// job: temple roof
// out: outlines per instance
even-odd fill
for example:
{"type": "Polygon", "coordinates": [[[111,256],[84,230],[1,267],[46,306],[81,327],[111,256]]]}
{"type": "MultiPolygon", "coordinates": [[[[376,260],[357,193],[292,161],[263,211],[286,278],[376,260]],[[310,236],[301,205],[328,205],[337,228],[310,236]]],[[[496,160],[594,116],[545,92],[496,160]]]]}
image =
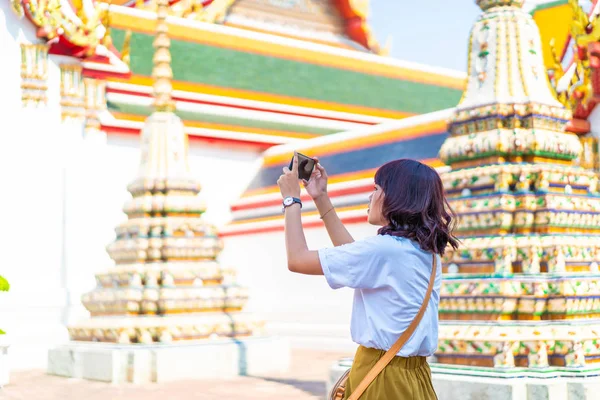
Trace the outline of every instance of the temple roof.
{"type": "MultiPolygon", "coordinates": [[[[262,148],[360,128],[447,108],[458,103],[465,80],[465,73],[427,66],[362,52],[216,24],[208,24],[177,18],[168,19],[171,41],[174,96],[177,103],[177,112],[184,121],[189,137],[250,143],[262,148]]],[[[155,13],[124,7],[110,6],[111,36],[116,47],[122,50],[129,30],[131,77],[107,76],[107,95],[109,112],[102,121],[103,129],[109,132],[138,133],[143,120],[150,112],[152,41],[152,23],[155,13]]]]}
{"type": "MultiPolygon", "coordinates": [[[[204,22],[217,23],[253,31],[262,32],[314,42],[371,52],[379,54],[388,50],[381,48],[373,36],[367,22],[369,15],[369,0],[356,1],[346,0],[203,0],[199,1],[183,0],[170,1],[173,15],[204,22]]],[[[144,1],[134,0],[98,0],[107,3],[142,9],[153,8],[155,0],[144,1]]]]}
{"type": "Polygon", "coordinates": [[[367,50],[377,53],[383,51],[371,34],[367,22],[369,11],[369,1],[329,0],[293,0],[289,1],[265,0],[238,0],[233,3],[222,23],[228,25],[311,41],[352,48],[367,50]]]}
{"type": "MultiPolygon", "coordinates": [[[[220,14],[215,6],[227,3],[215,0],[201,9],[186,9],[183,1],[171,4],[171,15],[167,20],[171,44],[174,96],[177,114],[183,119],[189,139],[210,143],[250,147],[259,152],[278,144],[291,143],[339,132],[354,130],[451,107],[458,102],[467,77],[463,72],[411,63],[349,48],[267,32],[227,25],[227,15],[235,16],[245,1],[235,2],[230,14],[220,14]],[[226,24],[201,22],[221,21],[226,24]]],[[[72,9],[65,13],[64,24],[60,21],[51,26],[39,26],[38,36],[51,40],[49,53],[81,57],[84,77],[106,81],[107,110],[99,115],[102,130],[110,133],[138,135],[144,121],[151,111],[153,38],[156,15],[153,2],[106,2],[83,0],[70,3],[72,9]],[[90,20],[100,24],[97,35],[88,34],[84,39],[64,27],[76,29],[71,19],[91,13],[90,20]]],[[[350,6],[341,0],[331,1],[350,27],[362,26],[367,13],[350,6]]],[[[56,0],[48,3],[31,0],[29,8],[19,10],[35,24],[40,23],[29,11],[42,16],[56,0]]],[[[341,23],[339,17],[320,18],[322,26],[341,23]]],[[[328,7],[328,15],[334,13],[334,8],[328,7]]]]}
{"type": "MultiPolygon", "coordinates": [[[[446,168],[438,158],[439,149],[447,136],[447,122],[454,109],[440,111],[310,140],[294,145],[285,145],[273,147],[264,153],[261,167],[241,199],[232,205],[233,222],[222,230],[223,235],[234,235],[283,229],[283,219],[281,213],[281,197],[275,184],[282,172],[282,168],[288,164],[295,150],[312,157],[318,156],[323,166],[327,169],[329,177],[329,193],[342,219],[347,221],[362,222],[366,221],[366,210],[369,194],[372,190],[374,174],[377,168],[386,162],[400,158],[408,158],[417,159],[437,168],[446,168]]],[[[304,221],[306,226],[317,226],[320,224],[313,202],[303,193],[303,209],[305,213],[304,221]]]]}

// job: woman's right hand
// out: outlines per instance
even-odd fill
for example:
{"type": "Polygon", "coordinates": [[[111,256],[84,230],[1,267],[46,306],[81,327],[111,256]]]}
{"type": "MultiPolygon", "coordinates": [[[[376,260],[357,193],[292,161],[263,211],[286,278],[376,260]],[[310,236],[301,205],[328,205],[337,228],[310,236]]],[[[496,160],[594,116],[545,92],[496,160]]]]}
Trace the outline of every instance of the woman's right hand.
{"type": "Polygon", "coordinates": [[[309,181],[303,180],[303,182],[307,192],[311,197],[315,201],[327,195],[327,183],[328,177],[325,168],[321,166],[317,157],[314,157],[315,163],[315,167],[312,173],[309,181]]]}

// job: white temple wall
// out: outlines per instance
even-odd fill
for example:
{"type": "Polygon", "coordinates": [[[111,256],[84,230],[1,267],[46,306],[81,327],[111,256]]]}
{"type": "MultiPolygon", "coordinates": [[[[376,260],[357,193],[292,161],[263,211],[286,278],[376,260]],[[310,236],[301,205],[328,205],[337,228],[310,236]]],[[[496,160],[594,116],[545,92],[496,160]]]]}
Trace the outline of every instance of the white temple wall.
{"type": "MultiPolygon", "coordinates": [[[[134,178],[139,158],[138,137],[83,137],[83,122],[62,122],[60,100],[60,64],[77,62],[71,58],[52,55],[48,57],[47,103],[23,108],[21,97],[21,43],[39,43],[33,25],[25,19],[19,20],[10,8],[10,2],[0,2],[0,45],[3,52],[0,79],[0,114],[2,121],[0,140],[0,179],[3,188],[0,203],[3,212],[0,236],[3,251],[0,272],[11,284],[10,292],[0,294],[0,327],[9,334],[11,369],[46,368],[48,348],[68,339],[66,323],[88,315],[80,302],[81,294],[95,286],[94,273],[113,265],[104,248],[114,239],[114,227],[126,218],[121,209],[128,196],[126,185],[134,178]]],[[[255,152],[221,150],[192,143],[190,147],[190,165],[204,185],[203,193],[211,210],[206,218],[217,225],[227,223],[229,204],[239,196],[256,172],[259,154],[255,152]]]]}
{"type": "MultiPolygon", "coordinates": [[[[46,368],[48,349],[68,339],[66,324],[88,315],[80,302],[81,294],[95,287],[94,273],[110,267],[112,263],[104,249],[114,238],[114,227],[126,218],[121,209],[129,194],[125,188],[136,174],[139,158],[139,137],[114,135],[89,137],[83,135],[83,122],[61,122],[60,98],[60,64],[77,62],[70,58],[50,55],[48,59],[47,104],[24,109],[21,99],[21,43],[38,43],[33,25],[26,20],[19,20],[10,8],[10,2],[0,2],[0,45],[3,50],[3,72],[0,76],[0,113],[2,121],[0,140],[0,176],[3,187],[0,206],[4,211],[0,233],[3,254],[0,271],[11,283],[11,292],[0,294],[0,327],[8,333],[12,369],[46,368]]],[[[273,332],[300,337],[296,343],[321,346],[329,339],[334,347],[338,345],[336,337],[347,339],[347,326],[351,304],[351,291],[331,291],[322,278],[306,277],[290,274],[286,268],[282,232],[265,235],[228,238],[222,260],[239,271],[240,283],[250,286],[252,295],[248,310],[264,312],[273,332]]],[[[257,152],[213,147],[191,141],[190,146],[190,167],[203,185],[202,195],[208,206],[205,220],[222,227],[230,218],[229,205],[239,198],[259,168],[261,155],[257,152]]],[[[324,230],[312,229],[308,231],[308,242],[315,248],[329,243],[324,230]]],[[[350,230],[359,238],[371,228],[355,225],[350,230]]]]}
{"type": "Polygon", "coordinates": [[[21,43],[37,43],[33,25],[19,21],[10,8],[10,2],[0,2],[0,45],[3,51],[2,64],[0,106],[2,118],[0,153],[2,192],[0,203],[3,213],[0,235],[3,250],[0,271],[11,283],[11,291],[0,296],[0,325],[9,335],[11,362],[13,368],[45,365],[47,347],[65,338],[62,326],[67,302],[65,286],[63,240],[65,234],[63,185],[65,177],[65,156],[68,152],[70,135],[81,131],[80,127],[63,127],[60,120],[60,75],[57,58],[51,57],[48,64],[48,104],[30,108],[23,108],[21,100],[21,43]]]}
{"type": "MultiPolygon", "coordinates": [[[[19,123],[19,135],[14,139],[13,158],[4,170],[16,172],[4,178],[7,188],[14,188],[13,195],[4,197],[2,206],[11,211],[7,216],[2,232],[6,258],[0,266],[0,273],[11,281],[11,292],[0,296],[0,326],[10,334],[12,368],[45,368],[48,348],[67,340],[66,324],[88,316],[80,301],[81,294],[95,288],[94,274],[113,265],[104,248],[114,239],[114,227],[127,218],[121,208],[129,195],[125,188],[136,175],[139,158],[138,136],[109,136],[104,144],[98,141],[91,142],[83,138],[81,125],[60,123],[58,111],[49,109],[42,118],[40,110],[19,123]]],[[[191,143],[190,148],[190,167],[203,185],[202,195],[211,211],[206,214],[206,220],[220,226],[229,220],[229,204],[238,198],[258,169],[259,154],[217,149],[191,143]]]]}
{"type": "MultiPolygon", "coordinates": [[[[309,276],[292,273],[287,268],[285,244],[283,231],[259,234],[224,237],[225,248],[220,259],[223,265],[234,267],[238,272],[238,281],[250,288],[250,300],[245,310],[257,313],[268,322],[268,329],[270,333],[288,337],[294,347],[336,350],[352,352],[357,346],[351,341],[349,327],[353,296],[353,290],[345,288],[336,290],[331,289],[323,276],[309,276]]],[[[305,231],[308,245],[311,250],[333,246],[324,228],[310,228],[305,231]]],[[[356,240],[376,234],[377,228],[366,223],[348,225],[347,228],[356,240]]]]}

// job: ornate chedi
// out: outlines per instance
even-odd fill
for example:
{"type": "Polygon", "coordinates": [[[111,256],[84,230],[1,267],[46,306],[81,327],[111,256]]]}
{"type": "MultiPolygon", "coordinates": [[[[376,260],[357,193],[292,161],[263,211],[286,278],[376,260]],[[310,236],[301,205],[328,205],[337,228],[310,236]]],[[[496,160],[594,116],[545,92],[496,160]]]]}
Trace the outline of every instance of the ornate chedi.
{"type": "Polygon", "coordinates": [[[141,161],[137,176],[127,188],[133,197],[123,207],[129,219],[116,228],[116,240],[108,246],[108,252],[116,265],[107,271],[96,275],[97,288],[83,296],[82,300],[92,317],[89,321],[69,327],[71,338],[76,341],[98,341],[124,344],[187,341],[210,338],[247,336],[260,333],[264,323],[250,316],[239,313],[247,301],[248,293],[246,289],[233,283],[234,272],[222,270],[216,259],[222,249],[222,243],[214,227],[204,222],[201,217],[205,209],[202,201],[198,196],[200,185],[189,172],[187,148],[188,142],[181,120],[173,112],[169,42],[166,21],[168,0],[159,0],[158,5],[153,78],[154,82],[155,111],[147,120],[141,135],[141,161]]]}
{"type": "Polygon", "coordinates": [[[600,360],[600,289],[598,267],[600,260],[600,201],[597,172],[578,163],[583,147],[579,136],[564,129],[571,118],[571,111],[555,98],[544,68],[538,29],[530,15],[521,9],[523,1],[509,0],[477,0],[483,12],[473,27],[469,43],[468,82],[463,96],[449,124],[450,135],[440,150],[440,158],[453,169],[442,177],[452,207],[458,214],[457,232],[462,242],[460,248],[446,255],[444,261],[444,278],[440,301],[440,317],[443,321],[440,331],[437,358],[439,363],[502,368],[583,367],[600,360]]]}

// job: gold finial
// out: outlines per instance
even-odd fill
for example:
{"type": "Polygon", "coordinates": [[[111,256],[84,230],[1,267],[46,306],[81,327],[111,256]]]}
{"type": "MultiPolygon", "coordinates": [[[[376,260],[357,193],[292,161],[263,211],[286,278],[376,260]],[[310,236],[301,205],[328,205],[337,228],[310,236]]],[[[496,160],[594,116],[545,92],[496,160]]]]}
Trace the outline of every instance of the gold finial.
{"type": "Polygon", "coordinates": [[[564,106],[568,107],[569,105],[565,91],[559,93],[557,90],[558,84],[562,77],[564,76],[565,72],[562,66],[560,58],[557,53],[556,48],[555,42],[555,38],[552,38],[549,43],[550,53],[551,51],[552,63],[551,68],[549,68],[549,72],[551,71],[553,76],[554,86],[550,85],[556,97],[564,106]]]}
{"type": "Polygon", "coordinates": [[[24,16],[24,12],[23,5],[21,1],[22,0],[10,0],[12,11],[20,18],[22,18],[24,16]]]}
{"type": "Polygon", "coordinates": [[[125,34],[121,55],[122,60],[129,68],[130,66],[130,62],[131,40],[132,32],[131,30],[127,30],[125,34]]]}
{"type": "Polygon", "coordinates": [[[168,36],[168,26],[166,20],[169,10],[169,0],[157,0],[157,21],[155,38],[153,44],[155,51],[153,59],[154,65],[152,74],[154,81],[153,89],[155,110],[161,112],[171,112],[175,110],[175,105],[171,97],[172,91],[172,85],[171,81],[173,76],[171,67],[170,40],[168,36]]]}
{"type": "Polygon", "coordinates": [[[202,10],[202,12],[198,12],[196,19],[203,22],[214,23],[221,23],[227,15],[228,10],[234,2],[236,0],[215,0],[208,6],[204,8],[196,11],[202,10]]]}
{"type": "Polygon", "coordinates": [[[111,26],[110,13],[110,8],[112,1],[113,0],[110,0],[106,9],[102,12],[101,20],[102,26],[103,24],[106,30],[103,38],[102,39],[102,43],[105,47],[110,48],[113,42],[112,43],[111,31],[110,24],[111,26]]]}
{"type": "Polygon", "coordinates": [[[573,21],[571,25],[571,35],[574,39],[578,36],[586,33],[586,29],[590,22],[587,13],[583,11],[579,4],[578,0],[568,0],[568,4],[570,5],[573,12],[573,21]]]}
{"type": "Polygon", "coordinates": [[[486,11],[492,8],[499,7],[514,7],[521,8],[523,5],[525,0],[476,0],[476,4],[484,11],[486,11]]]}
{"type": "Polygon", "coordinates": [[[579,4],[577,0],[569,0],[568,2],[572,9],[573,13],[573,19],[570,30],[571,36],[574,39],[576,46],[585,47],[590,43],[600,41],[600,26],[597,15],[590,17],[588,15],[579,4]]]}
{"type": "Polygon", "coordinates": [[[380,50],[376,53],[379,55],[384,56],[389,56],[391,52],[393,38],[390,36],[389,35],[386,39],[383,47],[379,49],[380,50]]]}

